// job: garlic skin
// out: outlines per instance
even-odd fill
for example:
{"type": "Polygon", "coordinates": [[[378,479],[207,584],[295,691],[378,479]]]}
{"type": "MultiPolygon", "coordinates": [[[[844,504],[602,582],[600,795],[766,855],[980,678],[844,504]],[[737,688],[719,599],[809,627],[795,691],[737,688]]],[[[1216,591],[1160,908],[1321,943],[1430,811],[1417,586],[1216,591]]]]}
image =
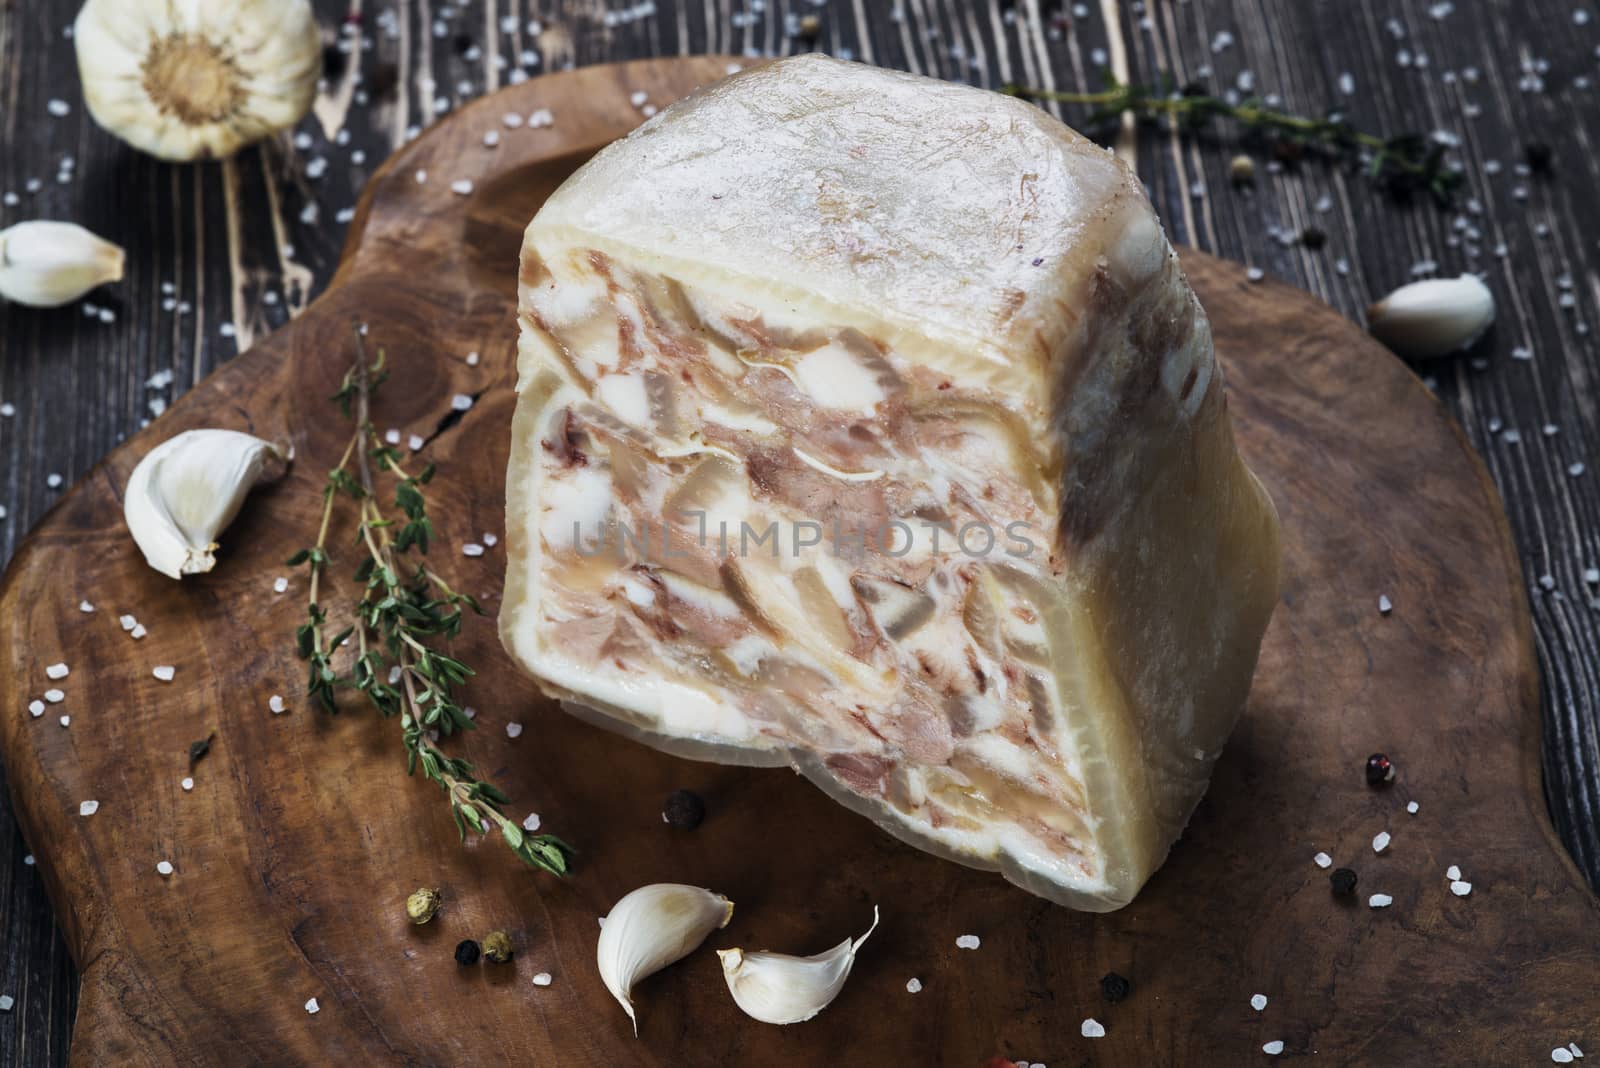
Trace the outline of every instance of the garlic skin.
{"type": "Polygon", "coordinates": [[[1493,322],[1496,310],[1492,293],[1479,277],[1467,274],[1454,279],[1432,279],[1408,284],[1397,289],[1368,309],[1368,329],[1373,336],[1400,355],[1416,358],[1438,357],[1471,346],[1493,322]]]}
{"type": "Polygon", "coordinates": [[[213,570],[217,535],[234,519],[250,489],[261,481],[271,460],[287,463],[290,457],[271,443],[241,432],[213,429],[186,431],[154,448],[142,458],[130,476],[124,495],[124,517],[135,541],[152,568],[175,579],[213,570]]]}
{"type": "Polygon", "coordinates": [[[679,960],[698,947],[713,930],[727,926],[735,905],[724,896],[695,886],[662,883],[643,886],[622,897],[603,921],[597,948],[597,960],[602,980],[633,1022],[636,1036],[639,1023],[630,997],[633,983],[679,960]]]}
{"type": "Polygon", "coordinates": [[[810,1020],[837,997],[850,973],[858,950],[876,928],[879,921],[878,910],[875,905],[873,925],[859,938],[845,940],[830,950],[807,958],[768,952],[746,952],[738,948],[718,951],[727,985],[739,1007],[754,1019],[771,1024],[786,1025],[810,1020]]]}
{"type": "Polygon", "coordinates": [[[309,0],[87,0],[74,23],[74,39],[85,100],[92,117],[105,129],[136,147],[160,158],[177,161],[228,157],[245,146],[295,124],[310,108],[322,70],[320,34],[309,0]]]}
{"type": "Polygon", "coordinates": [[[16,224],[0,232],[0,297],[29,306],[54,307],[72,302],[99,285],[123,279],[125,254],[122,248],[73,223],[50,221],[31,221],[16,224]]]}

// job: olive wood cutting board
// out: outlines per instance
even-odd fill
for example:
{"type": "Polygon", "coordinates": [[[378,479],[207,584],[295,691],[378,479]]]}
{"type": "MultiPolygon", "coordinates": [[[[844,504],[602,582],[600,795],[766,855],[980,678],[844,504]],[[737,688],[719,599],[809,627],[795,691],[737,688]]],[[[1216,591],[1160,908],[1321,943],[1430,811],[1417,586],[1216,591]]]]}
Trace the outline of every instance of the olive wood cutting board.
{"type": "Polygon", "coordinates": [[[481,729],[449,743],[581,853],[566,880],[524,869],[497,839],[461,844],[437,788],[405,777],[398,726],[353,702],[335,718],[308,707],[291,636],[304,611],[304,573],[282,562],[314,536],[321,484],[349,431],[327,399],[352,359],[352,322],[364,320],[393,367],[373,421],[427,439],[437,569],[497,610],[504,548],[470,559],[459,547],[500,531],[514,377],[515,285],[521,231],[543,199],[582,160],[641,121],[635,91],[659,106],[724,73],[725,58],[649,60],[543,76],[467,106],[397,154],[369,184],[331,288],[300,317],[211,376],[74,486],[18,551],[0,593],[0,737],[14,802],[83,979],[73,1064],[980,1065],[1013,1058],[1059,1065],[1242,1064],[1260,1061],[1264,1042],[1327,1064],[1536,1064],[1569,1040],[1600,1048],[1600,909],[1554,836],[1541,797],[1537,679],[1525,593],[1496,492],[1456,427],[1411,372],[1314,298],[1194,251],[1182,261],[1214,324],[1241,446],[1283,516],[1286,579],[1247,707],[1184,838],[1133,905],[1108,916],[1073,912],[900,843],[789,772],[715,766],[670,757],[567,716],[510,665],[490,620],[470,620],[456,648],[480,672],[466,693],[481,729]],[[227,534],[216,571],[177,583],[148,569],[123,527],[120,495],[137,457],[180,429],[221,425],[292,443],[298,457],[284,480],[256,492],[227,534]],[[638,987],[639,1038],[595,971],[596,922],[623,893],[649,881],[684,881],[725,891],[739,908],[703,950],[638,987]],[[875,904],[884,916],[838,1001],[811,1022],[781,1029],[742,1017],[725,990],[713,946],[814,953],[867,929],[875,904]],[[455,943],[504,927],[519,948],[511,965],[456,966],[455,943]],[[710,814],[692,833],[662,823],[661,801],[678,786],[701,793],[710,814]],[[445,907],[428,927],[409,926],[401,902],[420,885],[443,887],[445,907]],[[1357,900],[1333,898],[1318,851],[1360,872],[1357,900]],[[1385,789],[1364,784],[1363,761],[1375,749],[1394,758],[1399,778],[1385,789]],[[1132,995],[1108,1005],[1097,981],[1112,969],[1132,980],[1132,995]],[[505,129],[501,115],[544,107],[553,127],[505,129]],[[186,793],[189,743],[216,734],[186,793]],[[38,719],[25,706],[54,685],[67,695],[38,719]],[[1473,888],[1453,896],[1444,871],[1455,863],[1473,888]],[[127,612],[149,629],[135,641],[117,623],[127,612]],[[1085,1017],[1105,1024],[1104,1038],[1081,1037],[1085,1017]],[[44,667],[60,660],[72,674],[52,683],[44,667]],[[477,403],[452,417],[455,394],[477,403]]]}

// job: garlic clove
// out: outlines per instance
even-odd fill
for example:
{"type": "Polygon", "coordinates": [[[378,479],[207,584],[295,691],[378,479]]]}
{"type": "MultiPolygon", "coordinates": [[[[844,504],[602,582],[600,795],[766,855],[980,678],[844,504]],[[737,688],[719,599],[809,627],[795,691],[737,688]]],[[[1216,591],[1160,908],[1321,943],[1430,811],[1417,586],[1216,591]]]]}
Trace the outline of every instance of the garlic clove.
{"type": "Polygon", "coordinates": [[[271,443],[241,432],[215,429],[185,431],[153,449],[142,458],[130,476],[124,497],[125,522],[150,566],[175,579],[213,569],[217,535],[234,519],[250,489],[262,479],[271,460],[287,463],[291,457],[271,443]]]}
{"type": "Polygon", "coordinates": [[[602,980],[633,1022],[636,1036],[639,1023],[630,997],[633,983],[679,960],[701,944],[711,931],[726,926],[733,914],[734,904],[722,895],[694,886],[662,883],[643,886],[622,897],[603,921],[597,948],[597,960],[602,980]]]}
{"type": "Polygon", "coordinates": [[[52,221],[21,222],[0,232],[0,296],[24,305],[54,307],[69,303],[102,284],[123,279],[125,250],[76,224],[52,221]]]}
{"type": "Polygon", "coordinates": [[[222,158],[297,122],[310,109],[322,69],[321,37],[309,0],[233,0],[227,3],[172,2],[168,0],[87,0],[74,23],[74,40],[86,105],[98,124],[138,148],[164,159],[222,158]]]}
{"type": "Polygon", "coordinates": [[[1397,289],[1368,309],[1368,329],[1373,336],[1400,355],[1417,358],[1439,357],[1467,347],[1478,339],[1495,319],[1495,305],[1492,293],[1479,277],[1469,274],[1453,279],[1432,279],[1408,284],[1397,289]]]}
{"type": "Polygon", "coordinates": [[[737,948],[718,951],[728,987],[740,1009],[756,1020],[779,1025],[809,1021],[837,997],[850,973],[858,950],[876,928],[879,921],[878,910],[875,905],[873,925],[858,939],[847,939],[826,952],[808,958],[768,952],[747,952],[737,948]]]}

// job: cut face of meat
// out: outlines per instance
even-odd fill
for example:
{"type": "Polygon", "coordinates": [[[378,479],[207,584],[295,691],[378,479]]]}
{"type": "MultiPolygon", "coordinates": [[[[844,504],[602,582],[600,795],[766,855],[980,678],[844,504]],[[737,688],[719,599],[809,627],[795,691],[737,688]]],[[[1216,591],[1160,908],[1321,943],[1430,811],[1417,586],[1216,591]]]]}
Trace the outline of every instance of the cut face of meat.
{"type": "Polygon", "coordinates": [[[1242,708],[1278,584],[1277,520],[1268,497],[1237,456],[1207,321],[1135,179],[1111,156],[1029,105],[980,91],[806,55],[742,73],[692,95],[598,155],[554,194],[528,228],[521,267],[519,393],[507,487],[509,565],[500,631],[511,655],[574,710],[675,753],[730,762],[795,766],[830,794],[909,842],[1077,908],[1109,910],[1129,902],[1178,837],[1242,708]]]}

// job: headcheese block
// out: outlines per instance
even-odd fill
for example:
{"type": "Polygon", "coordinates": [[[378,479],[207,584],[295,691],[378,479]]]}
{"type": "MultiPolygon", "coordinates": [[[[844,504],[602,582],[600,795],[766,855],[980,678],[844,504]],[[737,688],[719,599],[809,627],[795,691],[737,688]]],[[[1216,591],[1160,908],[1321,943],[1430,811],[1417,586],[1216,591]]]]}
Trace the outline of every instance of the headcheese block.
{"type": "Polygon", "coordinates": [[[1130,902],[1180,834],[1244,703],[1279,581],[1278,525],[1272,503],[1237,453],[1208,323],[1134,175],[1111,155],[1031,105],[988,92],[809,55],[738,73],[673,105],[594,157],[549,198],[527,229],[521,260],[519,385],[507,486],[508,571],[500,627],[505,646],[545,690],[575,710],[674,753],[733,763],[794,766],[833,797],[911,843],[1075,908],[1108,911],[1130,902]]]}

